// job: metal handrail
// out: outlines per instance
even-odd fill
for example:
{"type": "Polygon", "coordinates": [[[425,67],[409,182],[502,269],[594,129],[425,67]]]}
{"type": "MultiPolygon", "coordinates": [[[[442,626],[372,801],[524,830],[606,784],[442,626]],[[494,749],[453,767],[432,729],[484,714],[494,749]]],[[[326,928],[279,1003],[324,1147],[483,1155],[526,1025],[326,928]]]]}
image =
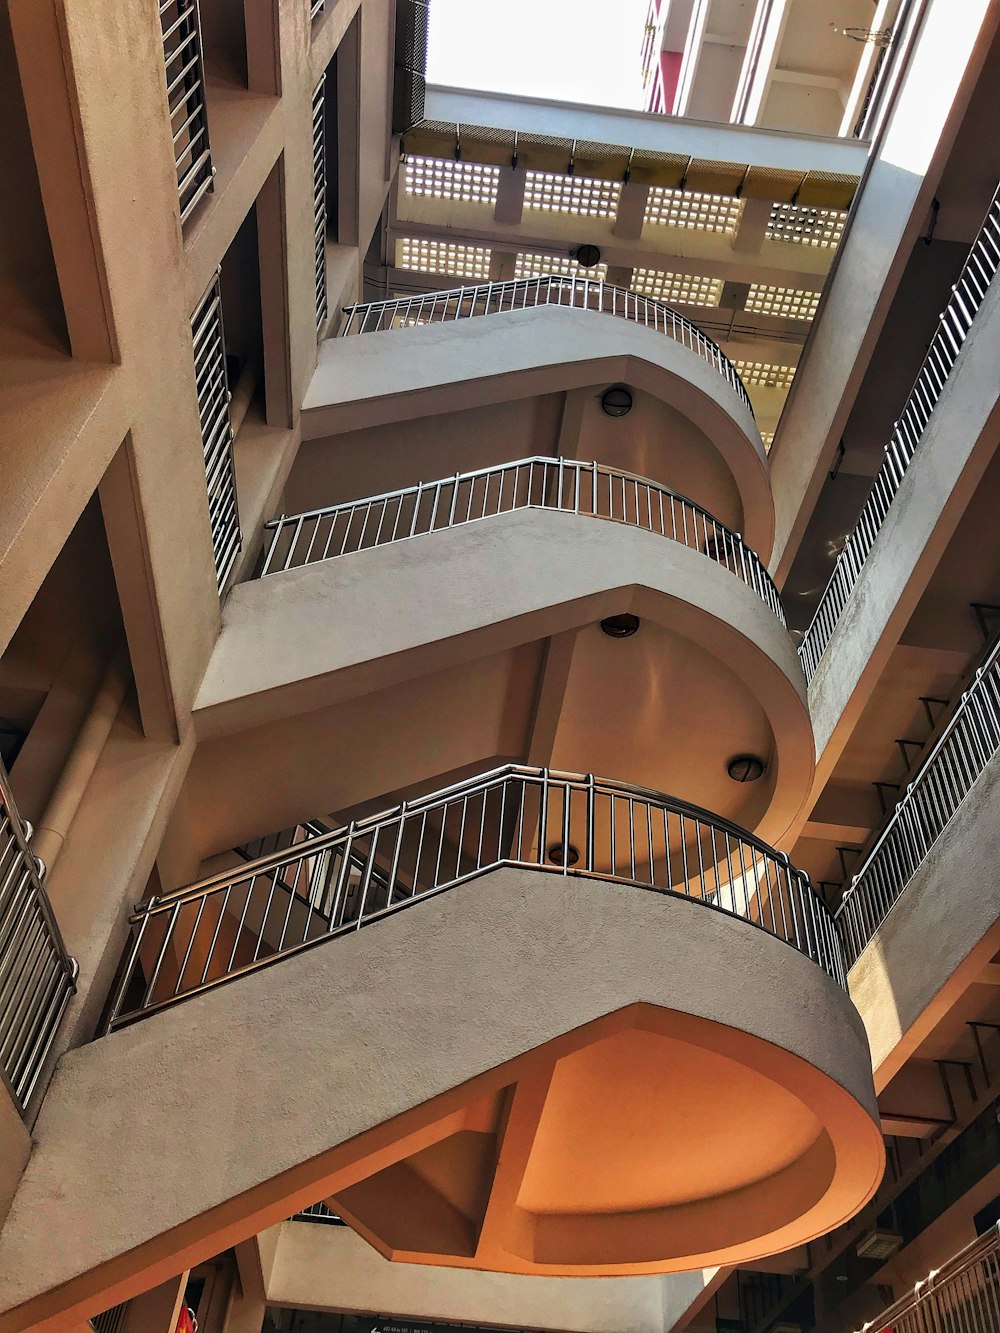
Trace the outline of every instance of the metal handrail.
{"type": "Polygon", "coordinates": [[[790,865],[787,856],[725,819],[655,791],[581,775],[510,764],[242,866],[227,869],[193,885],[149,899],[132,916],[132,932],[102,1030],[112,1030],[270,963],[381,919],[408,905],[505,865],[618,882],[689,899],[749,923],[796,948],[845,986],[841,951],[831,915],[805,874],[790,865]]]}
{"type": "Polygon", "coordinates": [[[755,591],[784,625],[784,613],[779,594],[761,561],[740,536],[692,501],[653,480],[594,462],[536,456],[392,491],[368,498],[269,520],[264,527],[268,534],[260,577],[525,508],[548,508],[631,525],[675,540],[714,559],[755,591]]]}
{"type": "Polygon", "coordinates": [[[853,965],[880,926],[994,754],[1000,749],[1000,643],[996,645],[976,673],[971,686],[962,696],[956,710],[898,804],[881,835],[853,878],[835,917],[849,967],[853,965]]]}
{"type": "Polygon", "coordinates": [[[886,1309],[875,1319],[864,1324],[861,1333],[994,1333],[1000,1330],[1000,1228],[995,1226],[962,1250],[944,1265],[915,1286],[913,1291],[886,1309]]]}
{"type": "Polygon", "coordinates": [[[938,326],[913,387],[895,426],[881,465],[857,523],[846,542],[798,651],[807,680],[811,680],[854,588],[904,476],[912,460],[989,287],[1000,266],[1000,191],[998,187],[938,326]]]}
{"type": "Polygon", "coordinates": [[[753,416],[753,409],[745,387],[732,362],[700,328],[665,303],[607,283],[579,277],[547,276],[488,283],[345,307],[340,337],[405,328],[555,304],[596,311],[641,324],[674,339],[714,366],[735,391],[753,416]]]}
{"type": "Polygon", "coordinates": [[[346,1227],[347,1223],[324,1202],[320,1201],[301,1210],[293,1215],[289,1220],[346,1227]]]}
{"type": "Polygon", "coordinates": [[[30,826],[20,819],[4,766],[0,762],[0,1077],[22,1114],[26,1110],[67,1005],[76,988],[77,964],[68,954],[42,882],[45,869],[29,848],[30,826]]]}

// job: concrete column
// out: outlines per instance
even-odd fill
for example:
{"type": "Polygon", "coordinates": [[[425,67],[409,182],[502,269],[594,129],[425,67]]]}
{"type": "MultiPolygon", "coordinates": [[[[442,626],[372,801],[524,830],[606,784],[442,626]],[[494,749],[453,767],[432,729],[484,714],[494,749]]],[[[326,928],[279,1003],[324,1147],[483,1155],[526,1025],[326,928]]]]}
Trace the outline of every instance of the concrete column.
{"type": "Polygon", "coordinates": [[[182,1305],[188,1274],[187,1269],[178,1276],[132,1299],[128,1304],[121,1333],[174,1333],[182,1305]]]}

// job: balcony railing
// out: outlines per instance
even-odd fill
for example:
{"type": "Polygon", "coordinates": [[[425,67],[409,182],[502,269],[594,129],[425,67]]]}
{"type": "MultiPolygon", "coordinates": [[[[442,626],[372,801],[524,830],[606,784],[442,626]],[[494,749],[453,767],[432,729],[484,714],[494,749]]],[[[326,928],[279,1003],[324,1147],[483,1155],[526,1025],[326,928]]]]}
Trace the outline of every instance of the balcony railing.
{"type": "Polygon", "coordinates": [[[550,305],[558,305],[595,311],[637,323],[675,340],[711,364],[729,384],[752,415],[753,411],[747,391],[736,369],[720,348],[693,323],[664,303],[612,285],[583,278],[552,276],[490,283],[347,307],[341,336],[400,329],[550,305]]]}
{"type": "Polygon", "coordinates": [[[1000,746],[1000,642],[977,671],[972,685],[963,695],[950,721],[895,809],[887,825],[853,879],[836,916],[848,966],[852,967],[983,771],[1000,746]]]}
{"type": "Polygon", "coordinates": [[[196,389],[205,462],[210,524],[218,586],[221,591],[231,573],[242,544],[238,508],[228,378],[227,374],[220,280],[217,275],[196,309],[191,321],[196,389]]]}
{"type": "Polygon", "coordinates": [[[337,1214],[324,1202],[318,1202],[293,1215],[290,1220],[344,1227],[348,1224],[337,1214]]]}
{"type": "Polygon", "coordinates": [[[316,303],[316,319],[317,331],[323,327],[329,312],[327,286],[326,248],[327,232],[327,187],[326,164],[325,98],[326,73],[324,73],[313,92],[312,107],[313,199],[314,231],[314,276],[316,303]]]}
{"type": "Polygon", "coordinates": [[[285,957],[380,920],[394,912],[504,865],[610,881],[684,898],[739,919],[791,945],[820,966],[840,985],[845,985],[840,946],[830,913],[805,874],[792,867],[786,856],[726,820],[657,792],[586,776],[510,765],[211,877],[189,887],[155,897],[138,907],[132,919],[132,935],[109,1005],[104,1031],[114,1029],[285,957]]]}
{"type": "Polygon", "coordinates": [[[213,188],[214,173],[210,153],[206,107],[206,91],[198,0],[162,0],[159,7],[167,88],[167,97],[182,223],[187,219],[202,196],[213,188]]]}
{"type": "Polygon", "coordinates": [[[912,1292],[863,1326],[862,1333],[1000,1333],[1000,1232],[995,1226],[914,1287],[912,1292]]]}
{"type": "Polygon", "coordinates": [[[533,457],[306,513],[280,517],[267,523],[262,576],[526,508],[549,508],[626,524],[664,536],[710,556],[754,590],[784,625],[784,614],[779,595],[764,566],[742,538],[690,500],[653,481],[593,462],[557,458],[533,457]]]}
{"type": "Polygon", "coordinates": [[[912,459],[992,281],[1000,267],[1000,193],[998,189],[949,300],[914,385],[894,429],[882,463],[856,525],[845,545],[798,651],[807,680],[811,680],[856,583],[912,459]]]}
{"type": "Polygon", "coordinates": [[[76,988],[77,964],[67,953],[42,883],[43,867],[31,853],[28,840],[31,829],[20,819],[3,766],[0,762],[0,1077],[20,1110],[25,1111],[67,1005],[76,988]]]}

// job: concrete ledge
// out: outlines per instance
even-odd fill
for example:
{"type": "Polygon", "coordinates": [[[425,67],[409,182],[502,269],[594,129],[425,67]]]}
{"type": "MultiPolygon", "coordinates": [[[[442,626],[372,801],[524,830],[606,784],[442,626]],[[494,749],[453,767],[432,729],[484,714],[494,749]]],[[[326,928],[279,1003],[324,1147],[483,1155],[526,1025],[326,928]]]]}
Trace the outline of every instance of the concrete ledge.
{"type": "Polygon", "coordinates": [[[569,1327],[582,1333],[664,1333],[703,1291],[706,1277],[701,1270],[687,1274],[592,1280],[581,1278],[560,1279],[390,1263],[349,1228],[286,1221],[280,1228],[272,1273],[266,1289],[270,1305],[360,1313],[373,1311],[415,1319],[435,1319],[549,1329],[556,1333],[569,1327]]]}
{"type": "Polygon", "coordinates": [[[683,413],[711,441],[731,473],[742,498],[746,539],[766,556],[773,537],[773,511],[764,448],[751,411],[714,366],[672,338],[626,319],[569,307],[545,306],[439,324],[327,340],[320,346],[319,363],[303,406],[303,440],[317,439],[347,431],[470,407],[622,381],[648,392],[683,413]]]}
{"type": "MultiPolygon", "coordinates": [[[[755,808],[759,835],[773,842],[794,823],[812,777],[813,753],[802,672],[789,634],[754,591],[704,554],[650,532],[568,513],[535,509],[518,511],[274,575],[236,588],[225,605],[223,630],[196,702],[196,728],[203,741],[269,727],[267,753],[292,753],[291,720],[466,664],[628,611],[667,629],[724,667],[731,689],[724,691],[727,701],[753,700],[771,734],[774,758],[767,801],[755,808]]],[[[651,717],[676,718],[677,691],[688,690],[691,707],[702,681],[676,667],[669,691],[650,696],[651,717]]],[[[313,784],[316,803],[308,814],[352,804],[313,784]]],[[[227,801],[251,809],[253,794],[235,795],[244,778],[235,773],[227,801]]],[[[353,801],[374,798],[401,785],[390,781],[375,790],[354,795],[353,801]]],[[[436,724],[433,715],[410,721],[412,735],[436,724]]],[[[295,771],[313,781],[318,767],[303,758],[295,771]]],[[[335,734],[341,766],[347,762],[348,735],[335,734]]],[[[470,753],[450,766],[481,760],[482,753],[470,753]]]]}
{"type": "Polygon", "coordinates": [[[1000,279],[994,279],[904,478],[807,692],[818,749],[817,782],[826,781],[848,737],[931,576],[997,446],[1000,411],[995,354],[1000,338],[1000,279]]]}
{"type": "Polygon", "coordinates": [[[877,1087],[884,1087],[994,954],[1000,942],[1000,774],[1000,754],[994,756],[850,972],[849,987],[869,1034],[877,1087]]]}
{"type": "Polygon", "coordinates": [[[492,873],[345,939],[297,955],[64,1056],[36,1125],[36,1146],[0,1241],[0,1330],[64,1328],[274,1224],[315,1199],[335,1194],[415,1149],[427,1127],[476,1098],[508,1087],[539,1046],[569,1053],[583,1028],[640,1004],[772,1044],[824,1090],[831,1113],[861,1115],[871,1141],[855,1164],[878,1182],[881,1154],[868,1052],[861,1021],[844,991],[796,950],[745,923],[679,899],[577,878],[508,869],[492,873]],[[167,1146],[184,1144],[185,1170],[177,1171],[167,1146]]]}

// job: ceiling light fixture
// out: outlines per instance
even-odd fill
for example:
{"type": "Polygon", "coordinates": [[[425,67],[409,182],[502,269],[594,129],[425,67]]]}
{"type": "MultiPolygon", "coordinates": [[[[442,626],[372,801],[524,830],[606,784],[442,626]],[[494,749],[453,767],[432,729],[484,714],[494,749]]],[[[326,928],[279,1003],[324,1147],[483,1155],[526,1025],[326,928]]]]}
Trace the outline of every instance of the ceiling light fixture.
{"type": "Polygon", "coordinates": [[[577,848],[570,843],[565,846],[560,842],[549,847],[548,858],[551,863],[569,867],[577,864],[579,860],[579,853],[577,848]]]}
{"type": "Polygon", "coordinates": [[[600,623],[601,630],[609,637],[620,639],[631,637],[638,631],[641,622],[637,616],[631,613],[624,613],[603,619],[600,623]]]}
{"type": "Polygon", "coordinates": [[[601,257],[601,253],[600,248],[592,244],[584,244],[577,248],[574,256],[578,264],[584,268],[591,268],[595,267],[600,263],[601,257]]]}
{"type": "Polygon", "coordinates": [[[766,763],[760,758],[753,755],[741,755],[732,759],[727,766],[728,775],[734,781],[740,783],[748,783],[758,781],[766,771],[766,763]]]}
{"type": "Polygon", "coordinates": [[[614,418],[620,418],[625,416],[632,410],[633,402],[631,393],[622,385],[614,385],[607,389],[601,397],[601,406],[604,413],[614,418]]]}

